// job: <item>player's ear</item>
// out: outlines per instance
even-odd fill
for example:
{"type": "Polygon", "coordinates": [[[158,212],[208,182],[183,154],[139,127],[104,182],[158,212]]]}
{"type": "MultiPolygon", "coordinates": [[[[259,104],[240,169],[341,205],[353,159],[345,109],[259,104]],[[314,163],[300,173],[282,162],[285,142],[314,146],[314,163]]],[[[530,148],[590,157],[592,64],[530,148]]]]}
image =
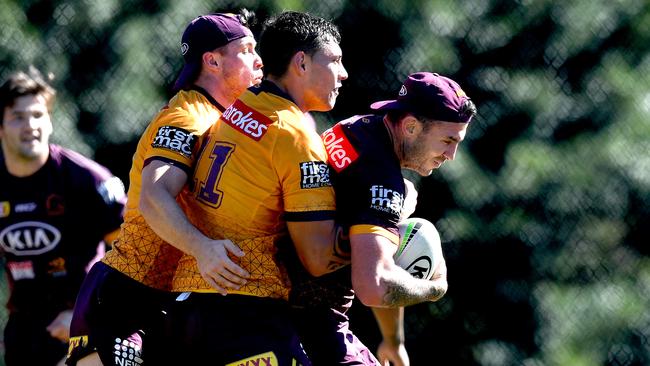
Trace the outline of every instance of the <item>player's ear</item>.
{"type": "Polygon", "coordinates": [[[204,52],[202,56],[203,65],[209,68],[215,68],[219,67],[220,63],[220,54],[216,52],[204,52]]]}
{"type": "Polygon", "coordinates": [[[408,113],[402,120],[401,126],[402,132],[405,137],[413,138],[417,136],[421,130],[422,126],[421,122],[416,119],[415,117],[408,113]]]}
{"type": "Polygon", "coordinates": [[[306,72],[306,57],[307,59],[305,52],[301,51],[299,51],[292,57],[291,64],[294,69],[300,74],[306,72]]]}

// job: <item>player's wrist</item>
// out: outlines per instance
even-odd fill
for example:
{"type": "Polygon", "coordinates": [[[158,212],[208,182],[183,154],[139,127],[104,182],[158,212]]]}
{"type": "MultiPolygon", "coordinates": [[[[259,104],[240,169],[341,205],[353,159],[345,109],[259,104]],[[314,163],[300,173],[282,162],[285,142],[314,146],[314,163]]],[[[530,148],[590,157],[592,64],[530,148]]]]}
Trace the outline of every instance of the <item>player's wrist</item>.
{"type": "Polygon", "coordinates": [[[383,342],[387,345],[391,347],[397,348],[404,345],[405,340],[403,335],[400,335],[396,334],[394,335],[384,335],[383,338],[383,342]]]}

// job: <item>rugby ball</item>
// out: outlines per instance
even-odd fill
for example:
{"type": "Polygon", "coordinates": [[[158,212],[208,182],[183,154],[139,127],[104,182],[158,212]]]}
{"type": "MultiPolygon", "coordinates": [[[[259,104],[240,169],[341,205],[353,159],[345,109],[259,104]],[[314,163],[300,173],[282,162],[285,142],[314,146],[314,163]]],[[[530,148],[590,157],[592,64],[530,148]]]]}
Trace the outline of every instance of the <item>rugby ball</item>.
{"type": "Polygon", "coordinates": [[[443,258],[440,237],[438,232],[434,225],[427,220],[420,218],[408,218],[398,224],[400,239],[399,245],[394,257],[396,264],[411,274],[412,276],[423,279],[429,279],[432,277],[434,270],[443,258]]]}

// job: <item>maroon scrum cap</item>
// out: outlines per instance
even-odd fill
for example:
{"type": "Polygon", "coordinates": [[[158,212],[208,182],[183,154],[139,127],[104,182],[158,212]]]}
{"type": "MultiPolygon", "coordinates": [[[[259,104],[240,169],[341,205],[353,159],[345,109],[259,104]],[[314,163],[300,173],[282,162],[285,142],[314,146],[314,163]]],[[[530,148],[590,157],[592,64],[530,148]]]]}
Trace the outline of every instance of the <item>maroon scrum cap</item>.
{"type": "Polygon", "coordinates": [[[465,113],[466,109],[462,108],[464,103],[469,99],[459,85],[454,81],[436,73],[424,72],[410,74],[403,84],[396,100],[379,101],[371,104],[372,109],[381,111],[396,110],[410,111],[418,115],[436,120],[449,122],[466,123],[470,121],[473,116],[469,113],[465,113]]]}
{"type": "Polygon", "coordinates": [[[249,28],[243,25],[235,14],[227,14],[219,13],[200,16],[191,21],[183,33],[181,44],[181,50],[185,64],[181,72],[174,85],[174,90],[179,90],[188,86],[198,75],[200,71],[202,63],[202,56],[205,52],[212,51],[229,43],[234,40],[253,35],[249,28]]]}

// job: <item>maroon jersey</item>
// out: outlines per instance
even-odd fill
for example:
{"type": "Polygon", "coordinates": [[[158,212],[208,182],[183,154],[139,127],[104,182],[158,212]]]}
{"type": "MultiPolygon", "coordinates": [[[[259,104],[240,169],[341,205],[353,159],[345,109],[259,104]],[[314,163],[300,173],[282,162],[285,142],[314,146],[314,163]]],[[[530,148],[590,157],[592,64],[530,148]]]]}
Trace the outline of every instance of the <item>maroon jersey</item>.
{"type": "MultiPolygon", "coordinates": [[[[327,152],[331,180],[336,196],[336,221],[348,233],[371,233],[382,235],[397,243],[398,239],[397,223],[400,217],[405,191],[405,187],[398,158],[394,152],[393,144],[381,116],[355,116],[340,123],[321,134],[327,152]]],[[[372,353],[350,330],[346,313],[352,303],[355,294],[352,289],[350,265],[334,272],[317,278],[310,276],[293,253],[294,259],[287,262],[293,287],[289,298],[295,308],[294,314],[303,346],[313,361],[314,366],[329,365],[357,365],[376,366],[380,364],[372,353]]]]}
{"type": "Polygon", "coordinates": [[[4,155],[0,152],[0,251],[4,256],[11,292],[8,306],[10,311],[32,311],[40,313],[49,312],[55,316],[62,310],[73,306],[79,286],[85,275],[85,267],[96,254],[96,248],[105,235],[120,227],[125,200],[124,189],[120,180],[110,174],[107,169],[75,152],[55,145],[50,145],[50,155],[45,165],[30,177],[15,177],[7,172],[4,155]]]}
{"type": "MultiPolygon", "coordinates": [[[[398,157],[394,153],[393,144],[381,116],[355,116],[339,123],[322,134],[323,141],[327,152],[331,180],[336,196],[336,221],[347,231],[354,233],[375,233],[385,236],[397,244],[398,240],[397,224],[399,220],[405,193],[405,186],[398,157]]],[[[291,300],[296,305],[305,307],[330,308],[345,313],[351,305],[354,294],[351,284],[351,275],[349,266],[317,278],[311,276],[299,265],[291,265],[292,287],[291,300]]]]}

